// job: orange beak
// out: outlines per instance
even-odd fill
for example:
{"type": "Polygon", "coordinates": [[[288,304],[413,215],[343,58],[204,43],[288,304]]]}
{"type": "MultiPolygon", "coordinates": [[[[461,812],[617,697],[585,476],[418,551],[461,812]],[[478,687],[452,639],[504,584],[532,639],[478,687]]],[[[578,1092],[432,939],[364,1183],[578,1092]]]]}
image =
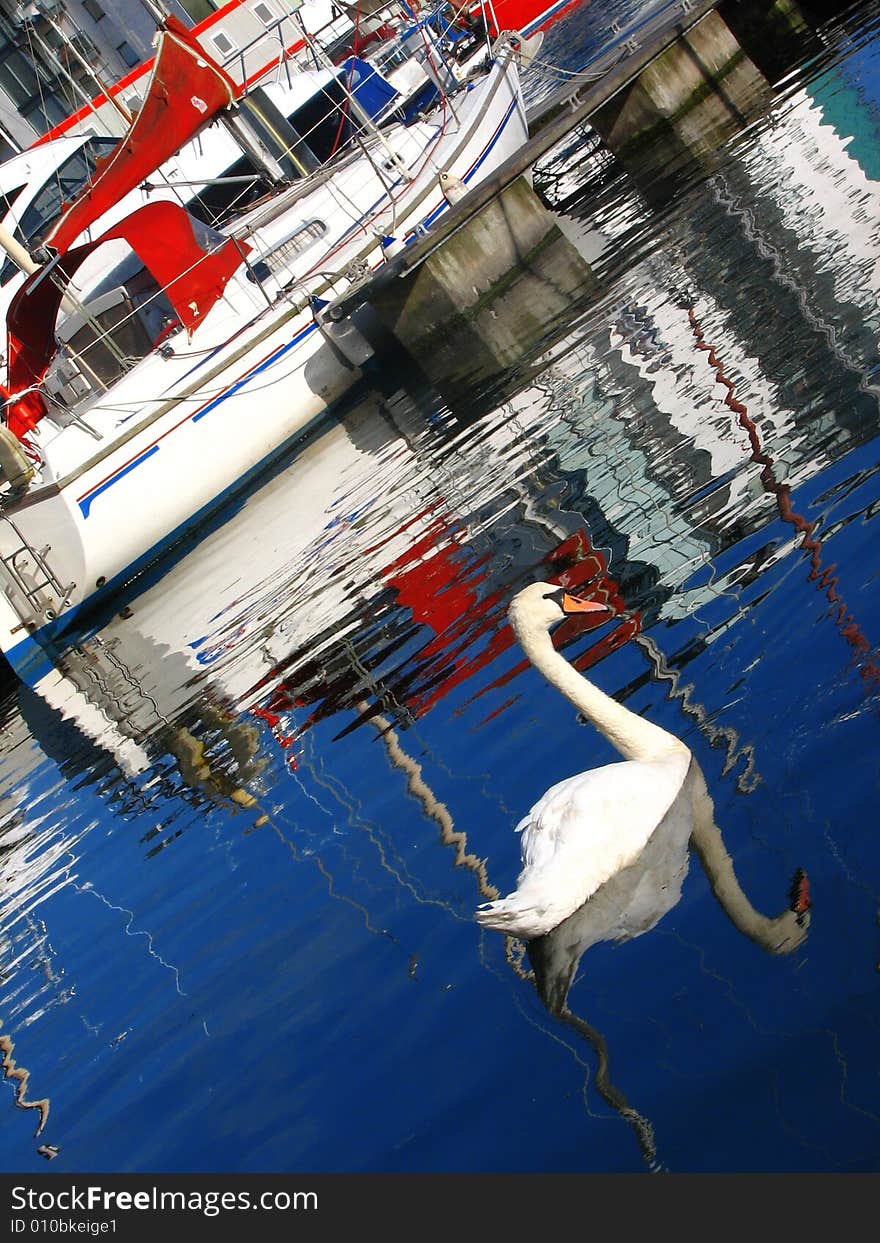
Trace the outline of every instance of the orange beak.
{"type": "Polygon", "coordinates": [[[609,615],[612,611],[608,605],[597,601],[587,600],[565,590],[562,600],[562,609],[565,615],[569,615],[601,612],[609,615]]]}

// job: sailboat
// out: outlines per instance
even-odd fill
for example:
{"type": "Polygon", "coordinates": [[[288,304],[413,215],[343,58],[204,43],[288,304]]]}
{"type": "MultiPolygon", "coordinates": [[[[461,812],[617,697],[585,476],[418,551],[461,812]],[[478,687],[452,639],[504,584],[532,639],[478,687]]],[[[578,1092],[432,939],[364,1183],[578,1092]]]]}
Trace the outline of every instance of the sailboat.
{"type": "Polygon", "coordinates": [[[528,136],[518,72],[519,37],[504,35],[495,42],[489,68],[459,99],[408,125],[392,121],[378,128],[352,94],[339,104],[321,71],[301,75],[302,117],[311,111],[312,125],[287,148],[301,175],[258,202],[218,232],[169,199],[150,200],[100,232],[97,224],[184,140],[236,101],[236,85],[172,17],[161,30],[150,92],[129,133],[53,225],[8,312],[8,368],[0,446],[0,646],[13,668],[25,674],[44,659],[42,648],[70,630],[84,609],[111,593],[324,417],[331,405],[358,381],[372,350],[350,325],[340,330],[321,321],[322,306],[382,261],[390,240],[400,245],[429,228],[448,206],[516,151],[528,136]]]}
{"type": "MultiPolygon", "coordinates": [[[[269,22],[259,2],[240,0],[181,34],[173,19],[167,30],[193,48],[224,50],[217,63],[232,107],[204,117],[207,123],[191,135],[183,108],[181,131],[188,139],[176,148],[165,140],[178,118],[160,115],[164,149],[172,153],[135,188],[106,205],[106,212],[90,226],[90,237],[157,197],[177,202],[217,228],[284,177],[299,173],[291,128],[309,128],[334,107],[346,110],[345,120],[314,139],[318,158],[345,146],[352,133],[348,111],[365,113],[371,123],[382,125],[391,117],[409,122],[458,88],[474,60],[484,61],[489,44],[485,36],[471,56],[459,60],[459,41],[454,42],[445,27],[438,30],[426,19],[409,19],[399,28],[387,22],[379,48],[373,46],[368,17],[358,21],[361,42],[342,47],[339,21],[315,22],[314,14],[301,7],[269,22]]],[[[48,131],[26,150],[0,164],[0,229],[9,234],[6,250],[16,254],[0,264],[0,316],[5,320],[11,298],[33,265],[30,254],[54,223],[65,201],[71,201],[94,177],[95,169],[112,157],[147,100],[156,96],[155,56],[48,131]]],[[[169,99],[178,91],[167,37],[163,42],[165,64],[158,76],[169,99]]]]}

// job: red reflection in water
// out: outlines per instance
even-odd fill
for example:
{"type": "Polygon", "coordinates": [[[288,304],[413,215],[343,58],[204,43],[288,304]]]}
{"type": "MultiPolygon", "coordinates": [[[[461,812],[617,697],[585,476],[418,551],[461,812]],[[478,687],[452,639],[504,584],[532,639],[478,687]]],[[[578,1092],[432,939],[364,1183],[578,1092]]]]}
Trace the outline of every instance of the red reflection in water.
{"type": "MultiPolygon", "coordinates": [[[[604,553],[592,547],[587,532],[582,528],[545,556],[544,561],[548,567],[547,582],[573,589],[586,598],[605,604],[614,615],[621,614],[626,606],[616,582],[608,573],[604,553]]],[[[613,630],[571,662],[580,671],[585,670],[619,647],[640,630],[641,615],[637,612],[627,615],[613,630]]],[[[553,632],[552,641],[557,649],[565,647],[585,632],[607,624],[607,618],[587,615],[568,616],[553,632]]],[[[476,692],[467,703],[471,703],[484,694],[507,684],[530,666],[525,657],[512,668],[476,692]]],[[[515,640],[511,629],[505,621],[496,637],[496,648],[492,656],[512,645],[515,640]]],[[[478,658],[468,671],[467,677],[487,662],[478,658]]],[[[498,715],[497,709],[486,721],[498,715]]],[[[509,706],[515,700],[508,700],[504,707],[509,706]]]]}
{"type": "MultiPolygon", "coordinates": [[[[413,620],[433,635],[383,688],[413,719],[424,715],[449,693],[479,673],[516,642],[505,617],[509,600],[522,583],[505,583],[504,591],[488,586],[493,560],[490,551],[474,559],[454,526],[437,513],[437,504],[413,517],[401,530],[430,521],[404,552],[389,562],[377,575],[395,591],[398,602],[408,610],[413,620]]],[[[276,684],[263,704],[251,711],[267,723],[282,748],[289,751],[297,738],[323,717],[351,705],[357,678],[350,670],[320,681],[313,695],[303,690],[304,666],[295,655],[276,666],[253,690],[276,684]],[[286,724],[291,709],[312,703],[310,715],[291,733],[286,724]]],[[[593,546],[583,527],[544,556],[542,578],[606,605],[613,616],[622,614],[626,606],[616,581],[609,575],[605,555],[593,546]]],[[[580,671],[593,665],[640,631],[640,614],[626,615],[573,662],[580,671]]],[[[553,633],[553,643],[560,649],[598,626],[607,626],[608,616],[581,615],[567,618],[553,633]]],[[[530,665],[524,658],[507,671],[475,691],[467,703],[508,684],[530,665]]],[[[361,701],[359,717],[340,733],[340,737],[384,710],[378,701],[364,709],[361,701]]],[[[484,720],[493,720],[517,700],[515,695],[491,712],[484,720]]],[[[400,530],[366,552],[374,554],[400,534],[400,530]]],[[[354,698],[362,700],[362,687],[354,698]]]]}
{"type": "MultiPolygon", "coordinates": [[[[715,368],[715,380],[726,388],[725,404],[737,414],[739,423],[747,433],[751,448],[751,459],[763,466],[760,477],[763,488],[775,496],[780,517],[802,534],[801,546],[810,553],[810,569],[807,580],[813,581],[835,608],[833,616],[836,627],[860,658],[871,651],[871,646],[837,589],[836,563],[823,568],[821,560],[821,540],[814,535],[815,523],[809,522],[791,507],[791,485],[778,482],[773,471],[773,460],[763,448],[757,428],[744,404],[735,397],[735,384],[725,375],[723,362],[712,345],[707,344],[693,308],[689,308],[688,315],[698,349],[707,352],[710,365],[715,368]]],[[[872,685],[880,680],[880,667],[874,657],[859,662],[861,677],[872,685]]]]}

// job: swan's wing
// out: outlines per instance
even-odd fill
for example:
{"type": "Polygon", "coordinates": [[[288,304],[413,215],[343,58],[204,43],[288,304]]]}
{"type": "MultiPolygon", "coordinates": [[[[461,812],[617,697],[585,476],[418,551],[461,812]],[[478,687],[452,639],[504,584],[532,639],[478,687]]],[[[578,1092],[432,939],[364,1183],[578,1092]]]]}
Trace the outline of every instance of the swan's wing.
{"type": "MultiPolygon", "coordinates": [[[[572,777],[550,788],[517,827],[522,834],[522,867],[515,891],[506,897],[480,906],[476,915],[478,923],[529,939],[547,934],[578,909],[606,882],[637,859],[681,792],[690,762],[690,753],[684,747],[657,760],[616,763],[572,777]]],[[[692,823],[691,807],[682,805],[685,832],[692,823]]]]}
{"type": "Polygon", "coordinates": [[[674,753],[655,761],[626,761],[587,771],[554,785],[538,801],[517,828],[522,832],[522,870],[520,883],[543,877],[546,884],[562,882],[575,887],[583,902],[603,881],[633,860],[643,848],[677,796],[686,775],[690,757],[687,753],[674,753]]]}

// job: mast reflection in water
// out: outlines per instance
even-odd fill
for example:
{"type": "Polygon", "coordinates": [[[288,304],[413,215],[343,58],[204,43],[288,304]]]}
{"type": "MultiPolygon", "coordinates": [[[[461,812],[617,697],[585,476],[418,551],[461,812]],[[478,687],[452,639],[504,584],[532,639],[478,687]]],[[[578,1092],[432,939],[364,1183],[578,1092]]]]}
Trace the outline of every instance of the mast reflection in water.
{"type": "MultiPolygon", "coordinates": [[[[821,29],[821,51],[775,83],[765,110],[696,169],[681,170],[673,193],[621,166],[584,131],[544,158],[534,176],[585,276],[573,272],[564,308],[537,326],[525,307],[541,267],[511,282],[503,325],[520,336],[501,365],[474,354],[450,387],[399,359],[270,479],[144,578],[27,685],[11,683],[3,707],[0,808],[4,1169],[84,1171],[487,1170],[873,1170],[880,1147],[880,1090],[876,1074],[877,846],[873,828],[878,720],[878,383],[880,57],[873,9],[864,5],[821,29]],[[566,621],[553,636],[575,668],[691,747],[715,807],[701,843],[685,834],[702,863],[715,840],[755,912],[779,912],[782,880],[805,868],[813,904],[809,936],[786,954],[763,953],[742,930],[712,868],[689,867],[682,838],[653,923],[621,937],[630,890],[610,888],[577,927],[527,947],[476,926],[474,906],[513,889],[519,860],[514,824],[553,781],[616,758],[525,661],[505,621],[511,596],[541,578],[608,602],[613,620],[588,631],[566,621]]],[[[559,24],[541,54],[599,28],[597,0],[559,24]]],[[[632,884],[664,885],[664,869],[647,853],[632,884]]]]}

